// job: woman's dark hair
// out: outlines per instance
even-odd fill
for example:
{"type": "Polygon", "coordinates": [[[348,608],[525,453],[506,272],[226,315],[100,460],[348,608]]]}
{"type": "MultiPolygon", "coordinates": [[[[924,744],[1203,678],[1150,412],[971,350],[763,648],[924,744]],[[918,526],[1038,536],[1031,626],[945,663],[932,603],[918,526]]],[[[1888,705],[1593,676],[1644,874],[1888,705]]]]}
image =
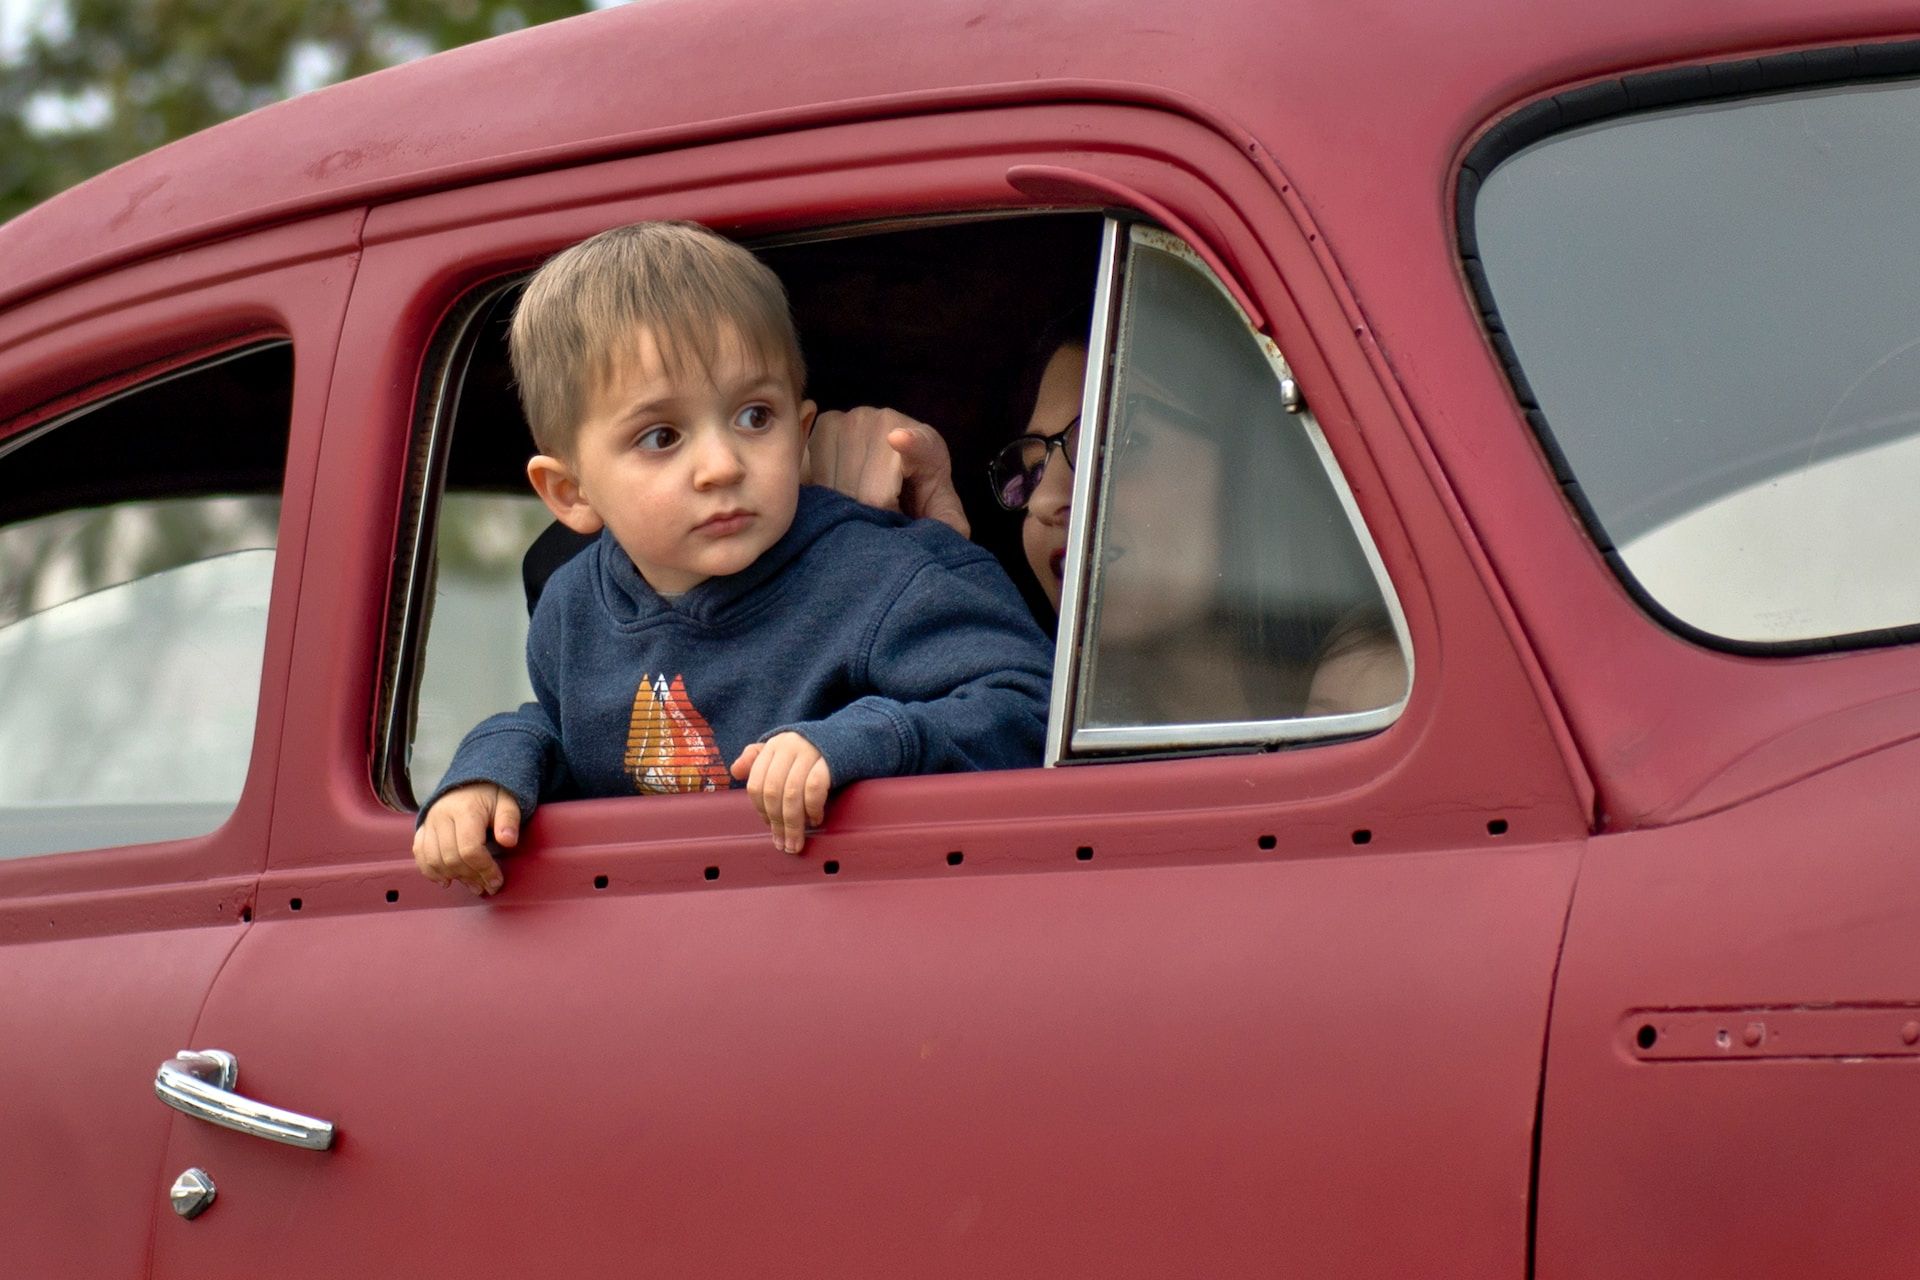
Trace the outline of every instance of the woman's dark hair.
{"type": "Polygon", "coordinates": [[[1045,323],[1028,347],[1028,355],[1014,389],[1014,396],[1008,417],[1012,427],[1005,435],[1008,440],[1024,432],[1034,407],[1046,368],[1055,354],[1063,348],[1087,351],[1093,319],[1091,299],[1083,299],[1070,308],[1055,315],[1045,323]]]}

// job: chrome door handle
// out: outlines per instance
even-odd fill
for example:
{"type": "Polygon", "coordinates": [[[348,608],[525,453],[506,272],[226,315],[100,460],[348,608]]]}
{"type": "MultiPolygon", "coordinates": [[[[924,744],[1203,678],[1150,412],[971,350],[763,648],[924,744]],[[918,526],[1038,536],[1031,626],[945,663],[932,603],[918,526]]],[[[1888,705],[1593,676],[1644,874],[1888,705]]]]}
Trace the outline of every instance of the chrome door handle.
{"type": "Polygon", "coordinates": [[[198,1051],[183,1051],[158,1068],[154,1086],[157,1096],[168,1105],[192,1117],[247,1134],[306,1149],[323,1150],[330,1148],[336,1131],[333,1123],[253,1100],[232,1092],[237,1083],[237,1059],[226,1051],[213,1049],[198,1051]]]}

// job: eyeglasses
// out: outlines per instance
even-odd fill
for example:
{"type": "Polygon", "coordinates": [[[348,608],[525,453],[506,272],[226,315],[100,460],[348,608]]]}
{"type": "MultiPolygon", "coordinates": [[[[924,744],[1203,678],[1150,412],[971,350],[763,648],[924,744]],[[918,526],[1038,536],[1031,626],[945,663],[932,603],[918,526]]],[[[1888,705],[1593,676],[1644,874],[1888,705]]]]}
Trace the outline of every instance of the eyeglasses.
{"type": "Polygon", "coordinates": [[[994,497],[1001,506],[1010,511],[1024,511],[1041,483],[1052,449],[1059,448],[1070,470],[1074,470],[1079,436],[1080,417],[1076,416],[1062,431],[1053,435],[1023,435],[1009,442],[995,455],[989,465],[989,480],[994,497]]]}

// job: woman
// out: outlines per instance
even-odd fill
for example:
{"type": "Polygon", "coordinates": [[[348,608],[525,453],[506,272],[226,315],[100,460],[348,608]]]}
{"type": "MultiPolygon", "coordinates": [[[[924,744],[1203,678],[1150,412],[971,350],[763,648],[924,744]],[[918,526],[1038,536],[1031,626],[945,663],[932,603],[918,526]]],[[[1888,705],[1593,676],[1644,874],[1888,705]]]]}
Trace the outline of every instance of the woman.
{"type": "MultiPolygon", "coordinates": [[[[1280,556],[1329,555],[1330,549],[1264,545],[1297,541],[1300,530],[1276,524],[1271,508],[1241,491],[1262,486],[1261,461],[1235,455],[1235,437],[1215,424],[1233,418],[1229,405],[1180,405],[1178,396],[1135,377],[1110,441],[1105,528],[1097,552],[1098,595],[1091,601],[1081,723],[1087,726],[1232,722],[1343,714],[1390,705],[1405,692],[1405,665],[1385,609],[1368,605],[1348,610],[1330,626],[1274,581],[1273,561],[1280,556]],[[1235,529],[1250,516],[1260,529],[1235,529]]],[[[1061,600],[1086,366],[1087,317],[1080,314],[1050,328],[1039,373],[1027,379],[1031,406],[1025,433],[1004,445],[989,470],[994,497],[1005,509],[1022,512],[1021,542],[1029,571],[1056,614],[1061,600]]],[[[883,409],[822,416],[811,446],[815,479],[876,505],[940,519],[967,533],[945,444],[932,428],[883,409]]]]}

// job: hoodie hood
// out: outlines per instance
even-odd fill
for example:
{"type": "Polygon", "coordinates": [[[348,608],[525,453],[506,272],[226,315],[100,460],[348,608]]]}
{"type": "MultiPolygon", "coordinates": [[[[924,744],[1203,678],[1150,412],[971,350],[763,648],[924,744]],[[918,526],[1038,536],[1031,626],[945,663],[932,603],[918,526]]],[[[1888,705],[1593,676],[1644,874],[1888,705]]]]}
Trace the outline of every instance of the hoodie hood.
{"type": "Polygon", "coordinates": [[[910,523],[904,515],[866,506],[834,490],[807,484],[800,489],[794,520],[784,535],[742,572],[707,579],[674,600],[666,600],[650,586],[608,530],[603,530],[590,555],[579,558],[595,562],[605,604],[616,625],[640,625],[672,615],[711,624],[725,620],[736,605],[760,599],[759,588],[778,576],[830,530],[847,523],[865,523],[886,527],[899,527],[910,523]]]}

